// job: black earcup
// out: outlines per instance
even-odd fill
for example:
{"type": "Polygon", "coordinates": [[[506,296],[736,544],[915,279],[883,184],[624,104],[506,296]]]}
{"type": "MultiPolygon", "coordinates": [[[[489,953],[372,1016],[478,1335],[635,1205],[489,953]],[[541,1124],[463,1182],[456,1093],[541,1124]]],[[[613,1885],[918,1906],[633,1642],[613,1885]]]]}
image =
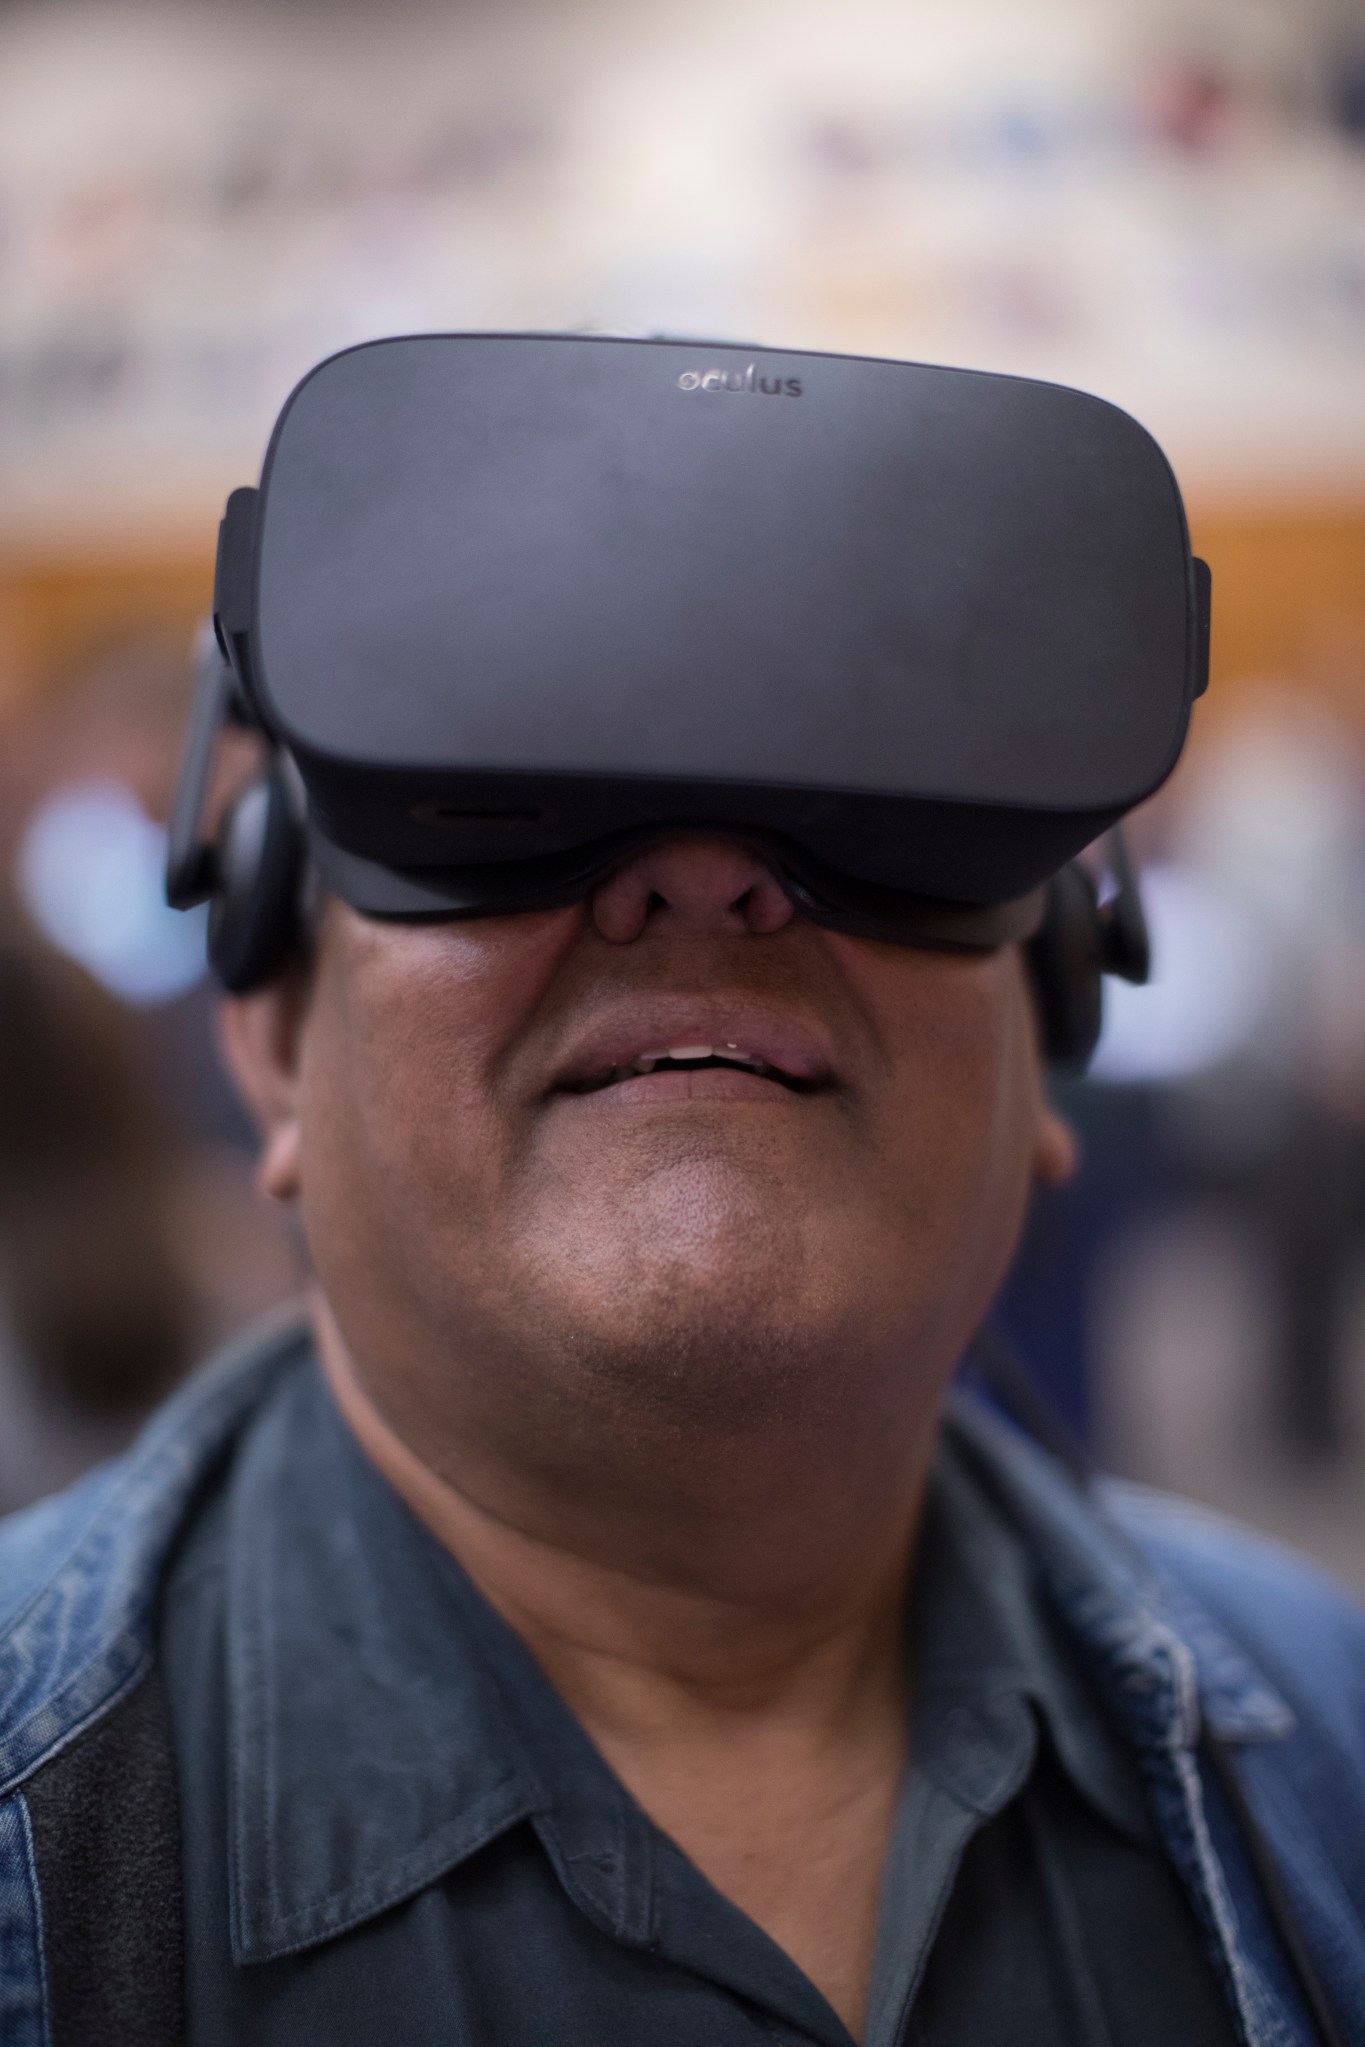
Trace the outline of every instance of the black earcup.
{"type": "Polygon", "coordinates": [[[1104,953],[1104,930],[1096,885],[1087,870],[1075,862],[1062,869],[1049,884],[1044,921],[1025,949],[1037,1007],[1043,1053],[1048,1064],[1081,1072],[1094,1052],[1102,1022],[1102,964],[1104,953]]]}
{"type": "Polygon", "coordinates": [[[300,935],[299,902],[303,840],[298,804],[284,768],[277,760],[241,794],[224,820],[214,858],[214,884],[209,906],[208,960],[224,988],[234,994],[247,994],[266,985],[281,973],[300,935]]]}

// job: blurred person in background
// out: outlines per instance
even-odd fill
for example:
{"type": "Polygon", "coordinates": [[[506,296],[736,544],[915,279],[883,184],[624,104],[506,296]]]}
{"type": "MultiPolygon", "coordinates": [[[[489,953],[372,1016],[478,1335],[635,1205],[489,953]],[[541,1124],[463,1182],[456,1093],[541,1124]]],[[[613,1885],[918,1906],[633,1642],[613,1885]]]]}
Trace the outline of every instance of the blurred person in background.
{"type": "Polygon", "coordinates": [[[1243,1005],[1244,1034],[1222,1059],[1171,1092],[1171,1139],[1191,1179],[1223,1195],[1254,1240],[1252,1255],[1272,1281],[1273,1369],[1269,1425],[1290,1452],[1319,1461],[1343,1450],[1349,1425],[1347,1352],[1353,1336],[1349,1311],[1365,1244],[1365,763],[1356,735],[1327,707],[1300,692],[1252,687],[1238,721],[1210,746],[1182,787],[1170,832],[1170,854],[1178,869],[1237,921],[1258,962],[1257,1000],[1243,1005]]]}
{"type": "Polygon", "coordinates": [[[165,832],[190,700],[191,652],[175,635],[148,630],[124,633],[87,654],[22,701],[6,722],[0,754],[0,862],[30,919],[51,944],[74,959],[134,1015],[133,1030],[171,1126],[190,1140],[246,1155],[250,1131],[214,1052],[212,1004],[205,980],[202,917],[180,918],[166,907],[162,885],[165,832]]]}
{"type": "Polygon", "coordinates": [[[1249,684],[1236,716],[1212,727],[1169,787],[1136,822],[1148,865],[1144,886],[1158,971],[1151,985],[1108,990],[1105,1032],[1091,1073],[1065,1084],[1059,1097],[1080,1138],[1087,1169],[1072,1185],[1039,1193],[1000,1308],[1058,1415],[1079,1437],[1145,1480],[1193,1490],[1237,1512],[1265,1511],[1269,1486],[1310,1475],[1341,1479],[1341,1528],[1328,1536],[1336,1565],[1357,1578],[1365,1561],[1348,1460],[1359,1444],[1360,1296],[1365,1248],[1365,767],[1356,731],[1306,689],[1249,684]]]}
{"type": "Polygon", "coordinates": [[[63,1484],[118,1447],[203,1348],[298,1285],[299,1265],[290,1244],[252,1188],[249,1126],[224,1078],[214,1041],[214,1006],[204,977],[202,920],[179,918],[163,902],[165,827],[190,691],[187,651],[162,635],[135,634],[109,646],[9,716],[0,755],[0,859],[8,901],[0,919],[0,1087],[0,1169],[4,1187],[0,1221],[0,1507],[15,1508],[63,1484]]]}
{"type": "Polygon", "coordinates": [[[11,908],[0,915],[0,1510],[8,1511],[72,1481],[87,1465],[123,1446],[138,1423],[189,1366],[204,1335],[204,1316],[176,1223],[177,1146],[141,1069],[130,1016],[91,977],[43,943],[11,908]]]}

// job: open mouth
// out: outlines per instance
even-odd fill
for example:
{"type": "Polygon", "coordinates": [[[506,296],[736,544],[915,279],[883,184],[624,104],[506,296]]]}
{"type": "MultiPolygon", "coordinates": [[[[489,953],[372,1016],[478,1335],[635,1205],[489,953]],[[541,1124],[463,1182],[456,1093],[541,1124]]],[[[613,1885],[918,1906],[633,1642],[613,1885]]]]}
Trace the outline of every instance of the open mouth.
{"type": "Polygon", "coordinates": [[[720,1045],[681,1045],[643,1053],[626,1063],[617,1065],[572,1085],[568,1091],[585,1096],[643,1076],[727,1069],[775,1083],[795,1093],[814,1093],[822,1083],[789,1073],[735,1044],[720,1045]]]}

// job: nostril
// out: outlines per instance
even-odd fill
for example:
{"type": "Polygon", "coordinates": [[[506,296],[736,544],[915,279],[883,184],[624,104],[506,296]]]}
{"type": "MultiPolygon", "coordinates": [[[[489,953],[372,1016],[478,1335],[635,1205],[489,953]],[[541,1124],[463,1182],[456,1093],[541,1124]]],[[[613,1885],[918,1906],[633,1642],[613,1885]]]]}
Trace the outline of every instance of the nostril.
{"type": "Polygon", "coordinates": [[[766,934],[780,929],[795,912],[776,875],[750,849],[727,840],[682,835],[642,851],[603,882],[593,897],[593,916],[600,934],[616,942],[631,942],[657,917],[669,915],[693,930],[766,934]]]}
{"type": "Polygon", "coordinates": [[[791,921],[795,913],[793,902],[775,874],[765,874],[760,883],[750,888],[740,905],[746,928],[758,935],[771,935],[791,921]]]}

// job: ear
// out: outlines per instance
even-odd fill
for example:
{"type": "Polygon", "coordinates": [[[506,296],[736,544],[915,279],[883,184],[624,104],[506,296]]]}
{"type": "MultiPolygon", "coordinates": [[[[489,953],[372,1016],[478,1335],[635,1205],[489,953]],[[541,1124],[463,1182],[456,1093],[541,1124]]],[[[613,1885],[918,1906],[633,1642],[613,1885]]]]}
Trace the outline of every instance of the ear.
{"type": "Polygon", "coordinates": [[[262,1146],[256,1178],[262,1191],[282,1202],[297,1198],[300,1187],[299,1066],[308,992],[301,973],[290,973],[264,991],[247,996],[225,998],[219,1013],[219,1043],[226,1063],[239,1092],[261,1134],[262,1146]]]}
{"type": "Polygon", "coordinates": [[[1039,1102],[1033,1152],[1033,1175],[1038,1184],[1051,1187],[1062,1185],[1074,1175],[1078,1164],[1078,1143],[1074,1132],[1043,1095],[1039,1102]]]}

